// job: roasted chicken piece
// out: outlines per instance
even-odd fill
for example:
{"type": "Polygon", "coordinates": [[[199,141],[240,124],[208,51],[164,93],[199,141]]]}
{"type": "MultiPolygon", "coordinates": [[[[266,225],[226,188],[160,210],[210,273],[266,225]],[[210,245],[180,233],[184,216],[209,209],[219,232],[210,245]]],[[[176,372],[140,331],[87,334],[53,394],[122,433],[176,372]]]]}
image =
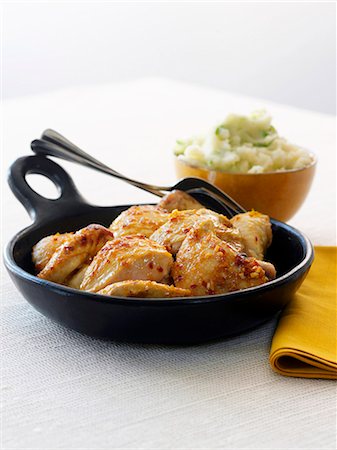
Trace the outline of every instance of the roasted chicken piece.
{"type": "Polygon", "coordinates": [[[99,291],[98,294],[113,296],[124,297],[153,298],[162,298],[183,297],[190,296],[191,294],[190,290],[178,288],[172,285],[161,284],[153,281],[135,280],[129,280],[111,284],[99,291]]]}
{"type": "Polygon", "coordinates": [[[68,280],[71,275],[75,273],[92,259],[105,243],[113,238],[113,233],[106,228],[100,225],[92,224],[78,231],[74,234],[70,235],[68,239],[56,250],[44,268],[38,275],[38,277],[44,279],[58,283],[63,284],[68,280]]]}
{"type": "Polygon", "coordinates": [[[89,266],[89,264],[84,264],[81,266],[67,278],[64,282],[65,285],[75,289],[80,289],[80,286],[84,278],[86,271],[89,266]]]}
{"type": "Polygon", "coordinates": [[[137,206],[133,206],[120,214],[111,224],[109,228],[113,233],[115,238],[132,235],[142,235],[149,237],[154,231],[165,223],[168,217],[168,213],[159,207],[150,205],[141,205],[137,206]]]}
{"type": "Polygon", "coordinates": [[[267,276],[268,280],[272,280],[276,278],[276,271],[275,267],[272,263],[265,261],[260,260],[256,260],[265,272],[266,276],[267,276]]]}
{"type": "Polygon", "coordinates": [[[272,240],[272,232],[270,220],[268,216],[255,211],[251,211],[246,213],[236,215],[230,220],[234,227],[240,231],[242,238],[243,246],[243,250],[247,255],[258,259],[263,260],[266,251],[272,240]]]}
{"type": "Polygon", "coordinates": [[[247,257],[235,251],[231,245],[216,236],[214,223],[208,219],[194,227],[187,235],[177,254],[172,273],[174,280],[175,286],[186,289],[190,289],[193,295],[202,295],[219,294],[233,291],[260,285],[268,281],[266,273],[259,262],[254,257],[247,257]]]}
{"type": "Polygon", "coordinates": [[[32,252],[32,258],[36,271],[39,272],[44,269],[47,264],[56,250],[74,234],[72,233],[65,233],[61,234],[57,233],[54,235],[48,236],[42,239],[33,247],[32,252]]]}
{"type": "Polygon", "coordinates": [[[195,210],[204,208],[205,207],[190,195],[185,192],[178,190],[174,190],[163,197],[159,203],[158,202],[158,206],[167,211],[171,212],[174,210],[195,210]]]}
{"type": "Polygon", "coordinates": [[[160,282],[168,277],[173,263],[173,257],[163,246],[141,235],[125,236],[118,238],[106,243],[102,249],[97,253],[86,272],[84,279],[81,285],[81,289],[96,292],[104,288],[111,283],[128,280],[148,280],[160,282]]]}
{"type": "Polygon", "coordinates": [[[191,229],[194,226],[208,218],[215,224],[215,232],[218,237],[231,243],[236,250],[240,251],[242,247],[240,239],[240,233],[238,230],[234,229],[230,221],[225,216],[216,213],[208,209],[202,209],[196,210],[186,210],[182,211],[174,210],[169,216],[167,221],[151,235],[151,239],[166,247],[174,256],[178,251],[187,234],[191,229]]]}

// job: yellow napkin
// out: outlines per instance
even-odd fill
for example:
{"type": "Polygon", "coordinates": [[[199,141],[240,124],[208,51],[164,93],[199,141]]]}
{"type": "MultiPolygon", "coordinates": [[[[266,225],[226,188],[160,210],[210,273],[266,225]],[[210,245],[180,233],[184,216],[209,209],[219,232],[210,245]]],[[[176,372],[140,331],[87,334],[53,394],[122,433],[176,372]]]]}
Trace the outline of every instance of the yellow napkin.
{"type": "Polygon", "coordinates": [[[270,353],[270,363],[273,370],[283,375],[298,377],[337,379],[337,335],[336,278],[336,247],[315,247],[315,260],[305,281],[295,296],[282,313],[275,333],[272,342],[270,353]]]}

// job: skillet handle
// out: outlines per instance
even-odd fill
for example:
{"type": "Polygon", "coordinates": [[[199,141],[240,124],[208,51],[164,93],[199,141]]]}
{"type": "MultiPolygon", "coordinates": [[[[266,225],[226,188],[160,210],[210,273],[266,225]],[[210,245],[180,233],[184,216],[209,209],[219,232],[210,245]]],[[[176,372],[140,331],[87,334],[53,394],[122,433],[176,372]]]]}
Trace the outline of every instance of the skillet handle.
{"type": "Polygon", "coordinates": [[[74,210],[75,204],[81,204],[85,205],[86,203],[74,184],[72,179],[64,169],[53,161],[43,156],[26,156],[18,159],[12,164],[9,170],[8,179],[9,186],[16,197],[24,206],[33,221],[41,221],[46,218],[50,218],[60,216],[66,216],[69,210],[70,215],[74,210]],[[61,195],[56,199],[49,199],[40,195],[31,188],[25,179],[28,174],[40,174],[45,176],[51,180],[56,186],[61,195]]]}

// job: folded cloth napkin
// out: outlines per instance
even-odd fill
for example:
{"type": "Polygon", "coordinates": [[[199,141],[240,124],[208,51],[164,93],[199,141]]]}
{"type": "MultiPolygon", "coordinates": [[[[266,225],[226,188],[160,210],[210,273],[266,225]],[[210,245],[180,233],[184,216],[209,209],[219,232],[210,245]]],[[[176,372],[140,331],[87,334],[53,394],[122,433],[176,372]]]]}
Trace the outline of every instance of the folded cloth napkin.
{"type": "Polygon", "coordinates": [[[337,379],[337,335],[336,278],[336,247],[315,247],[315,259],[311,269],[305,281],[295,296],[282,313],[275,333],[272,342],[270,353],[270,363],[273,370],[283,375],[298,377],[337,379]]]}

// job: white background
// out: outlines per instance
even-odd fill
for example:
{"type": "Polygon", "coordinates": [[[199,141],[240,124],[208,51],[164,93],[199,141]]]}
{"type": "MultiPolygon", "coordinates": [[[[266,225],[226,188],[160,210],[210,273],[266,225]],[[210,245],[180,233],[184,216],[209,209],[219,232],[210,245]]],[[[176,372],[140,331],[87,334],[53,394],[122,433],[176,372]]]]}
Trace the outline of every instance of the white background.
{"type": "MultiPolygon", "coordinates": [[[[291,223],[308,235],[316,245],[335,245],[335,222],[331,215],[335,208],[335,121],[333,117],[283,106],[244,95],[264,98],[333,113],[335,98],[335,8],[333,4],[207,4],[137,5],[28,3],[3,5],[3,94],[9,101],[4,102],[2,181],[5,185],[5,171],[16,158],[30,153],[29,143],[48,127],[54,128],[100,159],[123,173],[157,184],[169,184],[175,181],[171,150],[174,139],[215,124],[229,111],[247,112],[256,107],[265,106],[271,113],[280,132],[292,141],[316,151],[319,161],[316,177],[308,199],[291,223]],[[240,96],[165,80],[155,80],[154,76],[181,79],[244,94],[240,96]],[[130,79],[151,76],[143,81],[123,82],[130,79]],[[63,87],[70,89],[42,94],[63,87]]],[[[57,449],[205,448],[214,449],[335,449],[336,391],[332,380],[309,380],[283,377],[272,372],[268,359],[275,321],[249,333],[230,339],[189,348],[134,345],[101,341],[62,328],[32,309],[5,275],[1,283],[4,342],[2,356],[4,369],[1,391],[4,409],[2,433],[3,449],[57,449]]],[[[71,175],[83,196],[94,204],[118,204],[148,201],[145,193],[83,167],[60,162],[71,175]]],[[[25,211],[5,186],[3,242],[30,222],[25,211]]]]}
{"type": "Polygon", "coordinates": [[[335,34],[336,26],[335,3],[282,3],[205,3],[149,3],[53,2],[32,2],[18,3],[11,1],[3,4],[3,97],[7,98],[43,92],[63,87],[119,81],[151,76],[159,76],[198,83],[234,92],[328,113],[335,113],[336,47],[335,34]]]}

